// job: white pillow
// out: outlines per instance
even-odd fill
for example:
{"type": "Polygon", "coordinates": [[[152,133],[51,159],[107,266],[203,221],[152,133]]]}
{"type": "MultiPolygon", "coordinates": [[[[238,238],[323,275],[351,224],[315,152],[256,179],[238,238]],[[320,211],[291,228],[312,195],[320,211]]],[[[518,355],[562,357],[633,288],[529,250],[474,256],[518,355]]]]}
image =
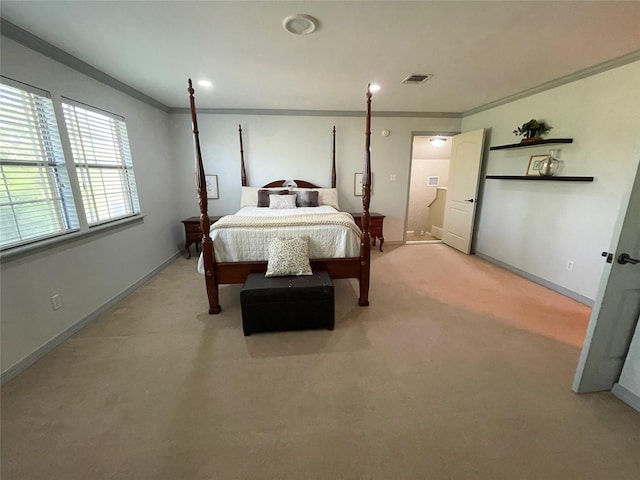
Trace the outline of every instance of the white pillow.
{"type": "Polygon", "coordinates": [[[269,197],[269,209],[296,209],[296,194],[288,195],[271,194],[269,197]]]}
{"type": "Polygon", "coordinates": [[[258,202],[258,192],[259,188],[255,187],[249,187],[243,186],[241,192],[240,207],[253,207],[257,206],[258,202]]]}
{"type": "Polygon", "coordinates": [[[270,241],[268,249],[268,263],[265,277],[296,275],[312,275],[313,273],[310,266],[308,254],[308,238],[304,237],[296,237],[287,239],[275,238],[270,241]]]}
{"type": "Polygon", "coordinates": [[[339,206],[338,193],[337,188],[321,188],[317,189],[319,193],[318,198],[318,205],[328,205],[333,207],[337,210],[340,210],[339,206]]]}

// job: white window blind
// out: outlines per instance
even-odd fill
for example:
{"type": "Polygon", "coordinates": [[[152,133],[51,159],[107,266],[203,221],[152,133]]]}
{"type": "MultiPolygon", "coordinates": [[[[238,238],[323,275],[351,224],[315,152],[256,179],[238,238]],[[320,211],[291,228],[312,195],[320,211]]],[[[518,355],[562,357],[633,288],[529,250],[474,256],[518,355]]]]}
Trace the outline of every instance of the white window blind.
{"type": "Polygon", "coordinates": [[[4,249],[59,235],[79,228],[53,106],[49,93],[2,77],[0,89],[0,248],[4,249]]]}
{"type": "Polygon", "coordinates": [[[91,226],[138,214],[140,210],[126,126],[123,118],[106,112],[101,111],[65,98],[63,104],[64,117],[82,195],[82,199],[88,223],[91,226]]]}

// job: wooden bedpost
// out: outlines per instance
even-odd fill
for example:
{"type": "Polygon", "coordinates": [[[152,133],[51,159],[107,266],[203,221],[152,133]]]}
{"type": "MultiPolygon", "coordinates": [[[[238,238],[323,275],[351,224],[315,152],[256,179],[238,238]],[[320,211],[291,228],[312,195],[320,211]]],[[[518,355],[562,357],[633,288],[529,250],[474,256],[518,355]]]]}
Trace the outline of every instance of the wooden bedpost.
{"type": "Polygon", "coordinates": [[[240,144],[241,164],[241,185],[243,186],[247,186],[247,180],[245,167],[244,154],[243,146],[242,129],[240,124],[239,127],[239,140],[240,144]]]}
{"type": "Polygon", "coordinates": [[[203,233],[202,244],[202,249],[208,300],[209,298],[209,314],[218,314],[221,310],[219,305],[218,292],[218,287],[215,276],[215,260],[213,248],[213,243],[209,235],[210,227],[210,221],[207,210],[208,206],[205,174],[202,159],[197,122],[195,105],[194,92],[191,79],[188,79],[188,92],[190,96],[190,104],[196,161],[196,182],[200,212],[200,219],[201,229],[203,233]]]}
{"type": "Polygon", "coordinates": [[[366,96],[367,100],[367,106],[365,128],[365,153],[363,169],[362,191],[363,213],[361,222],[363,231],[361,243],[360,258],[360,291],[359,306],[369,306],[368,296],[370,281],[370,257],[371,241],[369,228],[370,226],[370,214],[369,210],[370,206],[371,176],[370,148],[371,126],[371,96],[370,85],[368,85],[366,96]]]}
{"type": "Polygon", "coordinates": [[[336,129],[334,124],[333,129],[333,131],[332,136],[333,137],[332,144],[332,165],[331,184],[331,188],[336,188],[336,129]]]}

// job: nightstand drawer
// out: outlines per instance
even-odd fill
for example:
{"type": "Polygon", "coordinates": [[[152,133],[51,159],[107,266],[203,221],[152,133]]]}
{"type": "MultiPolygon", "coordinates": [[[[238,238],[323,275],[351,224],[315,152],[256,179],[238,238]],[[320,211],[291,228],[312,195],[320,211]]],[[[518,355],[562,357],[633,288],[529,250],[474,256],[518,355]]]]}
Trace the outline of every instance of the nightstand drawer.
{"type": "Polygon", "coordinates": [[[185,223],[185,232],[188,233],[202,233],[200,224],[199,219],[197,224],[190,224],[185,223]]]}

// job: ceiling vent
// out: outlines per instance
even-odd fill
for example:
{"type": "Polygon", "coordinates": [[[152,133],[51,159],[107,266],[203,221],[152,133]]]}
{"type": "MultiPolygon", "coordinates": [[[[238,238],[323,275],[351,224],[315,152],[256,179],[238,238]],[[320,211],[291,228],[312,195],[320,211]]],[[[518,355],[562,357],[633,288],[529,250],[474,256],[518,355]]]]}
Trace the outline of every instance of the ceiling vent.
{"type": "Polygon", "coordinates": [[[405,79],[400,83],[404,84],[419,85],[424,83],[428,80],[433,77],[433,74],[412,74],[405,79]]]}

